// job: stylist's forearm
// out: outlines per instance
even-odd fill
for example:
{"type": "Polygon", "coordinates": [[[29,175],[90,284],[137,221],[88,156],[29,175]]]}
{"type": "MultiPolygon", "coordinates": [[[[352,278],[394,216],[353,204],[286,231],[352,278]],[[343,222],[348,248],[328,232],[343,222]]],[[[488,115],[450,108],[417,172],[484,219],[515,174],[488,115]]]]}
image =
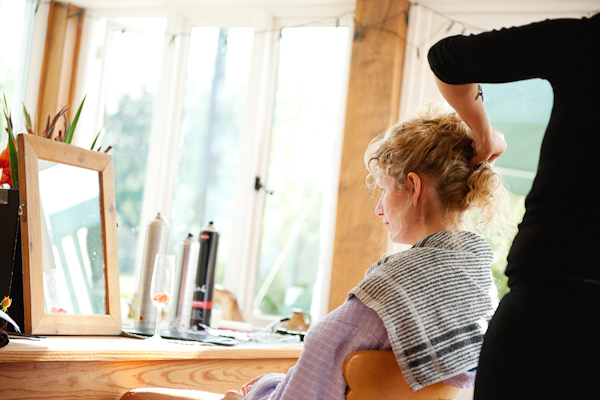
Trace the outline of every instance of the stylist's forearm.
{"type": "Polygon", "coordinates": [[[483,96],[479,94],[479,88],[477,84],[472,84],[454,85],[448,84],[436,78],[437,85],[441,93],[446,100],[470,128],[472,133],[474,154],[470,164],[477,165],[484,161],[491,162],[504,153],[506,149],[506,144],[503,134],[492,127],[483,103],[483,96]]]}
{"type": "MultiPolygon", "coordinates": [[[[474,134],[484,133],[489,129],[490,125],[488,117],[484,106],[482,97],[478,95],[478,84],[472,84],[454,85],[445,83],[436,77],[436,83],[442,95],[446,100],[456,111],[463,120],[472,130],[474,134]]],[[[474,139],[481,139],[475,137],[474,139]]]]}

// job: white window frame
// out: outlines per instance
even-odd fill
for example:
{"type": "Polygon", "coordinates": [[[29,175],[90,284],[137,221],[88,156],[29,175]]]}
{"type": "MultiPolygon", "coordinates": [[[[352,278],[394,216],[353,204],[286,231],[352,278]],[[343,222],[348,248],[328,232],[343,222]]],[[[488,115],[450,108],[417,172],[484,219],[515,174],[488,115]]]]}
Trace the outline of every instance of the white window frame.
{"type": "MultiPolygon", "coordinates": [[[[247,5],[229,5],[224,1],[208,6],[187,7],[180,10],[174,7],[150,9],[138,8],[87,8],[85,12],[96,17],[85,20],[80,66],[77,93],[82,97],[87,93],[86,106],[95,111],[95,115],[85,120],[83,114],[80,123],[87,131],[98,132],[103,124],[103,113],[99,105],[103,104],[108,48],[111,33],[110,26],[102,18],[109,20],[119,17],[167,17],[166,32],[179,32],[174,46],[169,40],[165,40],[162,69],[155,110],[151,139],[151,147],[147,169],[142,214],[142,237],[145,237],[145,221],[151,220],[158,210],[169,220],[176,172],[181,119],[182,115],[188,52],[191,29],[195,27],[253,27],[255,31],[251,61],[242,127],[240,148],[253,150],[240,153],[239,157],[233,221],[237,223],[232,235],[224,286],[237,296],[245,321],[264,326],[274,318],[269,316],[253,317],[251,308],[255,289],[259,250],[259,242],[265,192],[254,190],[255,176],[266,178],[276,83],[278,58],[276,42],[279,38],[279,29],[325,19],[329,21],[314,26],[347,26],[351,32],[353,21],[351,13],[356,2],[345,0],[334,0],[330,2],[285,0],[274,6],[265,6],[250,0],[247,5]],[[90,88],[87,84],[88,67],[96,73],[90,80],[99,82],[98,87],[90,88]],[[104,36],[98,35],[97,29],[104,30],[104,36]],[[345,13],[337,22],[334,17],[345,13]]],[[[315,320],[327,312],[330,268],[333,251],[323,259],[317,290],[319,296],[312,309],[315,320]]],[[[326,247],[333,249],[333,239],[337,193],[329,199],[328,213],[330,228],[326,239],[331,245],[326,247]]],[[[338,148],[341,153],[346,90],[342,95],[338,148]]],[[[350,33],[344,75],[347,88],[352,33],[350,33]]],[[[135,273],[139,274],[141,259],[135,273]]],[[[340,173],[336,167],[336,182],[340,173]]]]}

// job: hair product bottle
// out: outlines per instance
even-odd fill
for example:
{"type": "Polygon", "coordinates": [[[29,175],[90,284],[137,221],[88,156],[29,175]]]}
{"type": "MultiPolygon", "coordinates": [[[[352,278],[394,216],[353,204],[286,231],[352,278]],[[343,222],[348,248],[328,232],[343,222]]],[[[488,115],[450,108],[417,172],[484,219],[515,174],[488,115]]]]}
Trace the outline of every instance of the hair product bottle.
{"type": "Polygon", "coordinates": [[[150,290],[155,259],[157,254],[166,252],[168,242],[169,226],[167,222],[162,218],[159,212],[155,218],[148,223],[146,234],[138,294],[137,299],[136,313],[134,317],[134,328],[150,329],[153,331],[156,325],[156,309],[152,304],[150,296],[150,290]]]}
{"type": "Polygon", "coordinates": [[[176,280],[177,283],[173,299],[174,299],[169,320],[173,328],[184,331],[190,328],[190,324],[192,309],[192,303],[194,296],[194,290],[196,283],[196,278],[198,267],[198,261],[200,245],[190,232],[187,237],[179,242],[177,246],[177,263],[176,280]]]}
{"type": "Polygon", "coordinates": [[[204,227],[200,234],[200,250],[194,295],[192,306],[191,327],[203,328],[199,324],[210,326],[210,322],[214,289],[214,274],[217,255],[218,239],[219,235],[211,221],[208,225],[204,227]]]}

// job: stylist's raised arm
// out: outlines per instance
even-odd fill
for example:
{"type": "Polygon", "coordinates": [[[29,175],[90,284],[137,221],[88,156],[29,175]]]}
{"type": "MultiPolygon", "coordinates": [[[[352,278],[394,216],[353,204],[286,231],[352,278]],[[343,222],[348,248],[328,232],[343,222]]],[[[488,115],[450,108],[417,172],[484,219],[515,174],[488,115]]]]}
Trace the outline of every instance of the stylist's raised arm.
{"type": "MultiPolygon", "coordinates": [[[[487,115],[483,102],[483,95],[478,84],[465,84],[459,85],[449,84],[436,77],[436,83],[442,95],[446,100],[456,111],[463,120],[471,129],[473,140],[474,155],[470,162],[474,166],[478,165],[484,161],[491,162],[503,154],[507,147],[503,134],[495,129],[491,124],[487,115]]],[[[433,56],[430,51],[430,61],[433,56]]]]}

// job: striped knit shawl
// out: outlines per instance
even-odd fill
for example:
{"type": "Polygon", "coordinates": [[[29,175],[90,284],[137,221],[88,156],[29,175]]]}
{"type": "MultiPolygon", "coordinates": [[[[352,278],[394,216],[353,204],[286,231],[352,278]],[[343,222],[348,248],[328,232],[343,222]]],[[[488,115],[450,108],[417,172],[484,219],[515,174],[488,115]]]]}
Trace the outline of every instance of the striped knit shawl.
{"type": "Polygon", "coordinates": [[[413,390],[459,375],[477,366],[483,335],[499,301],[491,273],[492,250],[485,240],[475,233],[460,231],[442,231],[429,236],[405,251],[394,254],[372,265],[365,274],[365,279],[349,292],[349,296],[354,295],[369,307],[376,311],[382,319],[387,330],[391,345],[406,381],[413,390]]]}

